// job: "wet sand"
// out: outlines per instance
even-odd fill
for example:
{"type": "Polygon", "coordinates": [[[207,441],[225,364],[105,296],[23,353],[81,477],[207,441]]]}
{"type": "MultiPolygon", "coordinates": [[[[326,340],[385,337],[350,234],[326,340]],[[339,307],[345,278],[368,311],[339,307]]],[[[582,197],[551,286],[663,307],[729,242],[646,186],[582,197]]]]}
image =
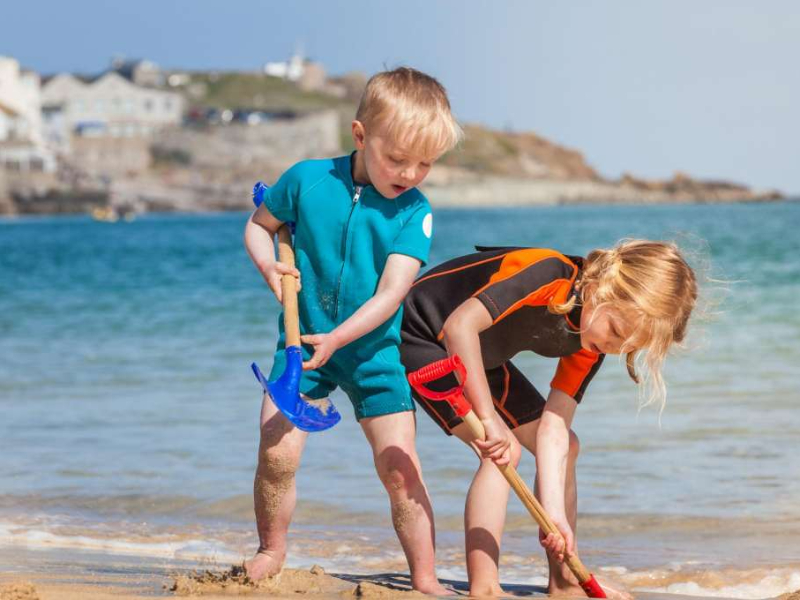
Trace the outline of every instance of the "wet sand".
{"type": "MultiPolygon", "coordinates": [[[[68,561],[59,566],[50,565],[42,572],[0,574],[0,600],[129,600],[160,597],[187,598],[201,598],[205,600],[226,600],[233,597],[272,598],[280,599],[305,598],[312,600],[345,600],[355,598],[378,600],[418,600],[428,596],[411,590],[409,577],[403,574],[391,573],[368,575],[328,574],[322,567],[314,566],[310,570],[285,568],[278,576],[257,582],[250,581],[241,567],[175,570],[167,567],[161,568],[114,564],[79,565],[70,566],[68,561]]],[[[509,597],[547,597],[542,587],[521,585],[503,585],[509,597]]],[[[691,600],[694,596],[654,593],[636,593],[634,597],[644,600],[691,600]]],[[[467,584],[463,581],[442,580],[444,584],[459,596],[467,597],[467,584]]],[[[777,600],[800,600],[800,590],[779,596],[777,600]]]]}
{"type": "MultiPolygon", "coordinates": [[[[56,536],[42,534],[41,525],[19,521],[0,545],[0,600],[97,598],[198,597],[207,598],[239,596],[308,598],[316,600],[360,597],[375,598],[413,598],[401,550],[387,551],[387,537],[370,530],[358,532],[348,529],[298,530],[292,548],[293,563],[277,578],[253,585],[236,567],[252,546],[252,533],[217,538],[204,532],[199,545],[200,531],[156,533],[140,526],[135,532],[123,527],[102,530],[62,527],[56,536]]],[[[625,541],[630,534],[614,526],[614,536],[607,532],[608,520],[598,517],[585,519],[587,538],[600,540],[602,546],[586,547],[584,561],[599,579],[614,579],[636,592],[638,599],[705,597],[800,600],[800,569],[789,548],[796,546],[797,531],[791,522],[775,524],[772,529],[743,522],[722,521],[715,527],[706,519],[697,524],[683,520],[650,523],[648,519],[630,521],[640,537],[625,541]],[[725,555],[724,547],[745,549],[738,561],[718,562],[725,555]],[[696,544],[689,543],[699,531],[706,539],[701,552],[694,552],[696,544]],[[664,556],[681,557],[681,562],[670,563],[664,556]],[[722,535],[725,531],[737,533],[733,538],[722,535]]],[[[511,515],[501,567],[506,591],[512,596],[543,597],[546,568],[542,552],[528,553],[522,551],[536,532],[525,519],[511,515]]],[[[444,529],[440,533],[439,572],[444,584],[463,596],[467,593],[461,539],[444,529]]]]}
{"type": "Polygon", "coordinates": [[[257,582],[250,581],[239,566],[223,571],[192,571],[163,578],[152,573],[132,574],[125,575],[97,572],[91,575],[66,573],[52,574],[30,573],[9,575],[0,575],[0,600],[127,600],[158,597],[201,598],[205,600],[226,599],[233,597],[329,599],[344,600],[350,598],[360,598],[376,600],[419,600],[427,596],[411,590],[408,577],[400,574],[386,574],[371,576],[345,575],[330,575],[318,566],[310,570],[284,569],[278,576],[257,582]]]}

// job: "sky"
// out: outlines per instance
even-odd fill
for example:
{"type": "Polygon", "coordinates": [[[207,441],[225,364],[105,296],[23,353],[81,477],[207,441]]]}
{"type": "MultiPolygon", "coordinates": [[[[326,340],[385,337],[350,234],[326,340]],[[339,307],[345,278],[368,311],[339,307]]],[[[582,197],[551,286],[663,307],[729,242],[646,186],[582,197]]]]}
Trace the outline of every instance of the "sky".
{"type": "Polygon", "coordinates": [[[646,178],[669,178],[678,170],[700,178],[729,180],[800,196],[800,4],[792,1],[626,0],[552,2],[529,0],[217,0],[57,1],[7,2],[0,14],[0,55],[17,57],[23,67],[47,74],[62,72],[95,73],[105,68],[114,55],[149,59],[166,68],[207,69],[256,69],[268,61],[287,59],[298,47],[334,75],[357,70],[368,74],[400,65],[414,66],[437,77],[447,87],[456,116],[463,122],[517,131],[532,131],[582,152],[590,164],[606,177],[615,178],[626,172],[646,178]]]}

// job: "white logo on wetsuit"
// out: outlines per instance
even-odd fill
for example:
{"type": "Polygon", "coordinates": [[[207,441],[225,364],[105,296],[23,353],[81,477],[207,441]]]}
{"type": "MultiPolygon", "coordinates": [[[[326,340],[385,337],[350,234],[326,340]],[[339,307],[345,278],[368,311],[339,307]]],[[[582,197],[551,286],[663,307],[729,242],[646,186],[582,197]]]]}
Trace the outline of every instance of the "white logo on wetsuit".
{"type": "Polygon", "coordinates": [[[422,226],[423,232],[427,238],[431,238],[432,234],[432,213],[428,213],[423,220],[422,226]]]}

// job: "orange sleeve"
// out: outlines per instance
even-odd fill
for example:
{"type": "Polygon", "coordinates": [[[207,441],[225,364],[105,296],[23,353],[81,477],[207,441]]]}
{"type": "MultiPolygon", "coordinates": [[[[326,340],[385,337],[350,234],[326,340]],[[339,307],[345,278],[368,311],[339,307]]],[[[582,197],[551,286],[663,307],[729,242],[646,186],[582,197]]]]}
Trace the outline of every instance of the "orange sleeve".
{"type": "Polygon", "coordinates": [[[594,353],[584,349],[571,355],[560,358],[555,375],[551,383],[551,388],[560,390],[576,400],[576,402],[580,402],[586,388],[604,360],[605,355],[594,353]]]}

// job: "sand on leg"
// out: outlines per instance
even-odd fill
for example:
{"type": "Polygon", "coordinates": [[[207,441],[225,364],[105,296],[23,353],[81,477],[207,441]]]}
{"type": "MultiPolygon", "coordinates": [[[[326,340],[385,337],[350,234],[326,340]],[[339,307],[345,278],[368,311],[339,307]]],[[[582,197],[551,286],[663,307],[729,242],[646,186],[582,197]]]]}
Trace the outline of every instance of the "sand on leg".
{"type": "Polygon", "coordinates": [[[249,577],[254,580],[277,574],[283,565],[286,553],[286,538],[296,502],[295,474],[298,468],[308,434],[296,428],[275,406],[266,394],[262,404],[260,423],[260,440],[257,467],[254,482],[254,503],[257,529],[259,538],[259,547],[254,557],[244,563],[244,567],[249,577]]]}
{"type": "Polygon", "coordinates": [[[381,416],[364,418],[360,423],[372,448],[376,470],[389,495],[393,525],[408,561],[413,588],[421,592],[437,595],[448,595],[453,594],[440,584],[435,574],[435,532],[432,506],[422,476],[420,463],[415,447],[416,426],[414,412],[406,411],[381,416]]]}

